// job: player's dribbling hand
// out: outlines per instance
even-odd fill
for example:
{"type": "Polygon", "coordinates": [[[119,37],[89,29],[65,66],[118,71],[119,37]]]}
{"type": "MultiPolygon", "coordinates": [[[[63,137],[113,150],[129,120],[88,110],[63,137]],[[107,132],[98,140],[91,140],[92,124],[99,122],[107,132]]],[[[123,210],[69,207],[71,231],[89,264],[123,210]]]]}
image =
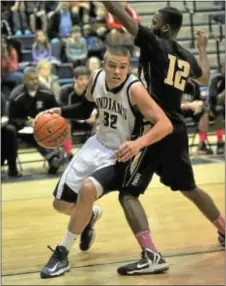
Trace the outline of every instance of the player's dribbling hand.
{"type": "Polygon", "coordinates": [[[34,118],[28,116],[27,118],[26,125],[27,126],[33,127],[34,119],[34,118]]]}
{"type": "Polygon", "coordinates": [[[208,40],[208,32],[203,30],[197,30],[196,33],[196,40],[198,49],[203,48],[205,48],[207,46],[208,40]]]}
{"type": "Polygon", "coordinates": [[[134,141],[127,141],[122,144],[119,148],[116,155],[117,155],[117,160],[120,162],[125,162],[132,158],[138,154],[140,150],[140,147],[137,141],[136,140],[134,141]]]}
{"type": "Polygon", "coordinates": [[[61,109],[62,108],[57,107],[56,108],[52,108],[41,112],[36,116],[36,118],[41,115],[46,113],[55,114],[53,113],[60,115],[62,114],[61,109]]]}

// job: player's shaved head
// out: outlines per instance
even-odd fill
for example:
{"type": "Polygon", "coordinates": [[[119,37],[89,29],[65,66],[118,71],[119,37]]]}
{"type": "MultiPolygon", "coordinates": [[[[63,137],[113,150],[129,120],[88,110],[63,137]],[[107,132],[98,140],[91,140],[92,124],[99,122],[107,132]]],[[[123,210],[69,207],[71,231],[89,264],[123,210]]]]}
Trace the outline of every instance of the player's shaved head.
{"type": "Polygon", "coordinates": [[[115,45],[113,46],[108,46],[104,56],[104,60],[106,63],[107,58],[110,56],[114,56],[127,57],[129,60],[130,62],[131,56],[131,55],[129,51],[125,46],[115,45]]]}

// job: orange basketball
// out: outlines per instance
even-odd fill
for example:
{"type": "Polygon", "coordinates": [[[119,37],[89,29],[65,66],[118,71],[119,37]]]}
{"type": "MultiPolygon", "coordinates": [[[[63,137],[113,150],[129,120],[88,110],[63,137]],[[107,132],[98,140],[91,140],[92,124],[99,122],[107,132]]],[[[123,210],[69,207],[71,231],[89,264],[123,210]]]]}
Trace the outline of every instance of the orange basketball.
{"type": "Polygon", "coordinates": [[[62,146],[66,138],[68,137],[70,130],[69,124],[67,122],[63,117],[58,115],[54,113],[44,113],[36,117],[36,118],[34,122],[34,137],[38,144],[45,148],[54,148],[62,146]]]}

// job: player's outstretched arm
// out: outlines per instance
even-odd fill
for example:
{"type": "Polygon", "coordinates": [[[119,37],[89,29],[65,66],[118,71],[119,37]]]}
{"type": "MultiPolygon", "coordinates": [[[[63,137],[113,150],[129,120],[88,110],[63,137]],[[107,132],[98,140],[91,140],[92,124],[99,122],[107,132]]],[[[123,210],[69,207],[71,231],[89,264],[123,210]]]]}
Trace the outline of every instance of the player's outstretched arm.
{"type": "Polygon", "coordinates": [[[117,18],[117,19],[126,29],[129,33],[136,37],[138,32],[139,27],[135,20],[131,17],[129,15],[121,5],[119,2],[106,1],[102,1],[103,4],[108,11],[110,13],[117,18]]]}
{"type": "Polygon", "coordinates": [[[170,121],[167,117],[163,111],[151,97],[147,91],[141,83],[137,83],[131,86],[130,92],[130,96],[131,104],[137,106],[140,111],[143,115],[146,120],[152,122],[154,125],[146,134],[133,141],[127,141],[122,144],[119,148],[117,154],[117,159],[121,162],[125,162],[137,155],[141,149],[155,143],[159,141],[165,137],[169,134],[173,132],[173,127],[170,121]]]}
{"type": "Polygon", "coordinates": [[[202,76],[196,80],[201,84],[204,85],[208,85],[209,80],[210,76],[210,65],[206,50],[206,48],[208,41],[208,33],[205,31],[198,30],[196,34],[197,47],[199,52],[199,64],[202,70],[202,76]]]}

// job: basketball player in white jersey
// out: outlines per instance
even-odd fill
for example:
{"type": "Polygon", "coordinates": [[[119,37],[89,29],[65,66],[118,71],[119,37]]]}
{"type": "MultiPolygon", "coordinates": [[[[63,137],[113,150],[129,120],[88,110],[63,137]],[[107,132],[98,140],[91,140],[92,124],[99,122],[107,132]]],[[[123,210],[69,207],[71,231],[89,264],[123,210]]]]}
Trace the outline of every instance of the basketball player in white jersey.
{"type": "MultiPolygon", "coordinates": [[[[68,227],[63,239],[53,252],[53,254],[48,262],[41,272],[41,278],[52,278],[63,274],[70,269],[68,258],[68,254],[72,247],[74,241],[81,239],[84,232],[87,227],[92,228],[94,223],[101,214],[101,210],[97,207],[93,207],[94,201],[110,191],[119,189],[123,181],[123,176],[125,169],[125,162],[131,159],[138,154],[141,149],[160,140],[172,132],[172,125],[160,107],[155,103],[139,80],[134,76],[130,74],[130,55],[127,48],[115,46],[107,49],[105,56],[104,69],[99,70],[91,77],[88,88],[87,95],[87,99],[96,103],[99,113],[99,125],[94,136],[90,138],[75,155],[61,177],[54,192],[55,199],[53,205],[56,210],[70,216],[68,227]],[[145,135],[138,137],[141,134],[142,118],[153,123],[153,126],[145,135]],[[120,157],[117,156],[120,149],[120,157]],[[120,161],[116,165],[117,159],[120,161]]],[[[75,117],[79,118],[79,110],[72,106],[63,108],[56,108],[46,112],[55,112],[67,118],[75,117]]],[[[85,249],[80,241],[80,248],[85,251],[91,246],[93,235],[93,231],[88,244],[85,249]]]]}

